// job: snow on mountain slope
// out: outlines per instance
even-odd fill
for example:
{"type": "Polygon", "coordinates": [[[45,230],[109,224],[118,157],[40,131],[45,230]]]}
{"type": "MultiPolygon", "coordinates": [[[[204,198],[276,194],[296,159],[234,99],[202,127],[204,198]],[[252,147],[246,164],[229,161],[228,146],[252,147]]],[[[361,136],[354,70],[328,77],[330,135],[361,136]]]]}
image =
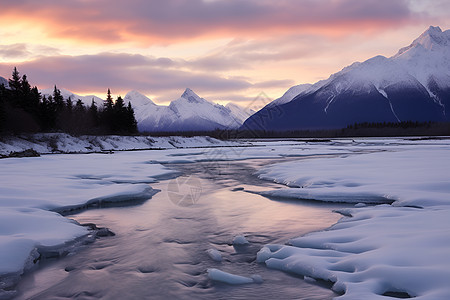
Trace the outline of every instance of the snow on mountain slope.
{"type": "Polygon", "coordinates": [[[138,92],[134,91],[129,93],[124,97],[126,102],[130,101],[134,107],[136,119],[138,123],[138,129],[141,131],[205,131],[217,129],[233,128],[237,128],[242,124],[243,120],[242,112],[237,116],[237,108],[231,109],[208,101],[200,97],[189,88],[184,91],[181,97],[171,102],[169,106],[162,106],[154,104],[151,100],[138,92]]]}
{"type": "Polygon", "coordinates": [[[291,101],[292,99],[301,94],[306,93],[314,86],[311,84],[301,84],[292,87],[287,90],[283,95],[283,96],[269,103],[268,106],[280,105],[291,101]]]}
{"type": "Polygon", "coordinates": [[[2,85],[2,84],[7,88],[9,88],[9,85],[8,80],[0,76],[0,85],[2,85]]]}
{"type": "Polygon", "coordinates": [[[138,106],[147,105],[154,106],[156,105],[151,99],[135,90],[131,90],[133,91],[128,92],[124,98],[124,102],[126,103],[131,102],[133,106],[138,106]]]}
{"type": "MultiPolygon", "coordinates": [[[[92,102],[92,100],[94,100],[97,106],[101,106],[104,100],[94,95],[81,96],[63,88],[58,88],[61,92],[61,94],[65,100],[69,98],[70,97],[74,105],[78,99],[82,100],[82,101],[86,106],[90,106],[92,102]]],[[[47,89],[41,89],[40,92],[42,96],[53,96],[53,94],[54,88],[49,88],[47,89]]]]}
{"type": "Polygon", "coordinates": [[[249,108],[244,108],[236,104],[229,102],[231,103],[226,104],[225,107],[230,110],[233,117],[241,124],[243,124],[246,119],[255,113],[255,111],[249,108]]]}
{"type": "Polygon", "coordinates": [[[293,87],[281,98],[276,100],[258,112],[243,124],[246,129],[261,128],[259,121],[265,116],[271,116],[270,120],[264,120],[264,129],[271,130],[309,129],[330,128],[341,128],[353,123],[368,122],[425,121],[448,121],[450,117],[450,30],[443,31],[438,27],[430,27],[407,47],[403,48],[395,55],[389,58],[382,56],[377,56],[362,62],[357,62],[332,75],[328,78],[304,89],[293,87]],[[280,113],[274,117],[268,110],[276,107],[280,113]],[[288,101],[292,93],[298,93],[293,99],[288,101]]]}

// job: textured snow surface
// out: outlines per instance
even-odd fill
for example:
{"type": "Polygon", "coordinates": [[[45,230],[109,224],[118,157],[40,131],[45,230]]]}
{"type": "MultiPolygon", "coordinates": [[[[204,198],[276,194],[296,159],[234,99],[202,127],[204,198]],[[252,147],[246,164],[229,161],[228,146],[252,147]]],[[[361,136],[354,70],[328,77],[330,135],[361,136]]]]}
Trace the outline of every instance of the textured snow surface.
{"type": "Polygon", "coordinates": [[[19,152],[28,149],[33,149],[41,154],[62,152],[63,153],[84,153],[121,150],[163,149],[167,149],[197,147],[210,147],[233,146],[242,145],[242,143],[229,141],[223,141],[208,137],[201,136],[195,137],[181,137],[177,136],[165,137],[133,136],[79,136],[77,137],[61,133],[48,133],[44,134],[25,135],[12,137],[0,137],[0,155],[8,155],[12,152],[19,152]]]}
{"type": "Polygon", "coordinates": [[[445,204],[450,204],[450,172],[450,145],[418,147],[392,152],[384,152],[342,156],[333,158],[321,158],[292,162],[282,163],[268,166],[259,171],[259,178],[270,180],[293,187],[289,189],[283,189],[265,192],[264,195],[303,199],[309,199],[336,202],[354,202],[383,203],[396,200],[395,205],[406,205],[427,206],[445,204]]]}
{"type": "MultiPolygon", "coordinates": [[[[86,234],[85,229],[49,210],[60,211],[102,202],[140,200],[148,199],[156,192],[147,183],[177,175],[161,163],[188,163],[270,158],[284,158],[290,161],[265,166],[259,172],[259,176],[292,186],[267,192],[291,197],[323,200],[327,197],[337,201],[348,201],[357,204],[354,208],[342,209],[343,219],[328,230],[292,239],[289,245],[265,245],[256,257],[258,262],[265,263],[270,267],[307,276],[307,280],[322,279],[335,281],[334,290],[344,293],[343,299],[384,299],[383,293],[415,296],[419,299],[446,299],[450,297],[448,282],[450,266],[450,172],[450,140],[420,140],[396,138],[385,139],[381,138],[334,139],[330,141],[270,140],[253,140],[245,142],[219,141],[202,137],[189,139],[167,137],[153,140],[152,145],[165,142],[167,150],[126,151],[109,154],[102,153],[80,154],[56,154],[30,158],[0,158],[0,284],[5,273],[18,275],[31,265],[41,247],[58,247],[86,234]],[[374,199],[394,201],[394,205],[364,206],[364,202],[372,202],[374,199]],[[188,148],[202,146],[222,146],[214,148],[188,148]]],[[[53,143],[74,153],[82,140],[88,145],[100,143],[106,147],[132,149],[141,143],[141,137],[98,137],[88,143],[88,137],[74,138],[62,135],[62,140],[55,139],[53,143]]],[[[208,276],[213,280],[228,283],[261,283],[262,279],[256,275],[246,277],[227,273],[216,269],[209,269],[208,276]]],[[[24,139],[11,139],[11,145],[3,141],[2,149],[27,149],[31,145],[39,145],[48,152],[48,143],[32,143],[24,139]]],[[[207,254],[213,259],[218,259],[220,252],[210,249],[207,254]]]]}
{"type": "Polygon", "coordinates": [[[381,296],[388,292],[402,292],[418,299],[450,299],[450,289],[448,282],[450,275],[450,220],[448,207],[435,207],[428,209],[382,206],[370,207],[349,210],[353,217],[345,217],[327,231],[313,233],[290,241],[291,246],[283,246],[271,252],[268,247],[264,247],[258,255],[263,258],[268,267],[302,275],[334,282],[333,290],[346,293],[338,299],[387,299],[381,296]]]}
{"type": "Polygon", "coordinates": [[[0,211],[0,275],[15,273],[20,274],[24,268],[28,267],[33,264],[28,261],[30,254],[37,247],[52,247],[59,246],[78,237],[88,234],[86,229],[73,223],[68,219],[54,212],[45,211],[40,209],[11,207],[5,208],[3,207],[0,211]]]}
{"type": "MultiPolygon", "coordinates": [[[[257,255],[257,262],[264,262],[268,267],[334,283],[333,290],[344,294],[337,299],[387,299],[382,295],[410,296],[419,299],[450,299],[450,289],[448,282],[450,275],[450,175],[450,145],[447,141],[396,145],[392,144],[381,152],[331,157],[320,157],[266,166],[260,171],[258,176],[296,187],[268,192],[264,195],[328,201],[345,201],[358,203],[355,208],[339,210],[345,216],[336,224],[327,230],[313,233],[289,240],[289,245],[265,245],[257,255]],[[381,201],[388,199],[395,200],[393,205],[364,206],[362,202],[375,202],[377,198],[381,201]]],[[[367,140],[367,149],[371,149],[371,144],[381,142],[376,140],[367,140]]]]}
{"type": "Polygon", "coordinates": [[[29,260],[35,250],[43,246],[62,246],[66,243],[87,234],[86,230],[58,214],[47,210],[65,211],[90,205],[99,205],[106,202],[128,201],[135,200],[146,200],[156,193],[146,182],[154,182],[158,176],[173,176],[174,172],[157,163],[150,163],[144,158],[132,152],[122,152],[114,155],[104,154],[70,155],[49,155],[44,157],[30,158],[9,158],[0,160],[0,284],[2,274],[19,275],[31,264],[29,260]]]}

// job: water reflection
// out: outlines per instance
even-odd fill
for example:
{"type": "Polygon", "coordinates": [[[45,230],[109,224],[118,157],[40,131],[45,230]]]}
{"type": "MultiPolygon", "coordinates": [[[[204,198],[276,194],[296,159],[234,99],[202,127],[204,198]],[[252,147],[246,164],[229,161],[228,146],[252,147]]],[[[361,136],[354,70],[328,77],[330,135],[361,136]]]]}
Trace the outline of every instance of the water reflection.
{"type": "MultiPolygon", "coordinates": [[[[341,217],[330,211],[342,206],[286,201],[273,201],[244,190],[273,187],[277,185],[255,179],[251,174],[263,161],[244,161],[224,164],[221,172],[207,172],[197,164],[176,165],[179,171],[194,178],[197,185],[201,185],[201,193],[194,205],[180,206],[172,201],[168,181],[162,181],[151,186],[162,191],[140,206],[106,208],[85,211],[72,217],[81,223],[95,223],[100,226],[110,228],[117,236],[99,239],[93,244],[81,250],[75,255],[47,262],[35,272],[27,275],[19,285],[20,299],[80,298],[85,299],[169,299],[214,299],[218,298],[237,299],[261,299],[273,297],[291,299],[331,299],[335,294],[327,288],[307,283],[300,278],[267,268],[255,262],[256,252],[266,243],[285,243],[291,238],[316,230],[323,229],[336,222],[341,217]],[[209,281],[206,274],[206,268],[217,268],[224,271],[245,276],[259,274],[264,279],[264,283],[235,286],[209,281]],[[244,234],[250,243],[246,246],[232,247],[231,242],[236,234],[244,234]],[[213,247],[222,253],[223,262],[215,262],[205,252],[213,247]]],[[[214,170],[220,170],[220,164],[216,164],[214,170]]]]}

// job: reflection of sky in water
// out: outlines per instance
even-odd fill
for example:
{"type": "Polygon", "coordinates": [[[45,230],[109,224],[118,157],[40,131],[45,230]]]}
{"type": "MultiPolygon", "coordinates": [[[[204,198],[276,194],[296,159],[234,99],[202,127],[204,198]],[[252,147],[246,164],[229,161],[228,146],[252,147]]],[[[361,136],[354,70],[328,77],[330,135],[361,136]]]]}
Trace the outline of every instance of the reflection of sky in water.
{"type": "Polygon", "coordinates": [[[128,207],[88,210],[72,217],[82,223],[92,222],[110,228],[117,236],[100,239],[76,255],[61,259],[29,275],[20,283],[19,289],[28,297],[46,289],[40,296],[63,296],[72,297],[80,292],[97,297],[141,298],[145,297],[158,298],[173,297],[177,298],[270,297],[321,299],[330,299],[335,294],[326,288],[309,284],[298,278],[273,270],[255,262],[256,254],[266,243],[286,243],[290,238],[325,228],[336,222],[341,217],[331,210],[342,206],[303,202],[276,201],[241,190],[231,191],[237,188],[257,190],[270,186],[276,188],[276,184],[260,181],[250,176],[255,165],[262,161],[219,164],[215,167],[222,170],[221,174],[205,172],[200,165],[179,166],[181,171],[187,173],[196,170],[192,176],[201,186],[202,192],[196,204],[186,207],[175,205],[169,196],[168,189],[170,180],[151,185],[161,191],[142,205],[128,207]],[[206,275],[206,268],[217,268],[227,272],[245,276],[260,274],[265,283],[234,286],[211,282],[206,275]],[[231,243],[234,236],[242,233],[249,241],[251,245],[233,247],[231,243]],[[222,254],[223,260],[220,264],[211,260],[205,250],[215,248],[222,254]],[[236,175],[236,171],[249,178],[246,182],[236,175]],[[66,273],[65,267],[72,271],[66,273]]]}

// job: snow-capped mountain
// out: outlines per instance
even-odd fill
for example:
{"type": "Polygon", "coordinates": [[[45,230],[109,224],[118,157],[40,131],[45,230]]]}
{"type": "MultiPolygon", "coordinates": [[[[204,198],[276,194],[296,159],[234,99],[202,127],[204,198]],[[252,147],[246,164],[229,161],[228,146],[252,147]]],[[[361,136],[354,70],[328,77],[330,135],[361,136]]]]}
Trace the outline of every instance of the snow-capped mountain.
{"type": "MultiPolygon", "coordinates": [[[[68,99],[70,97],[74,105],[78,99],[82,100],[82,101],[86,106],[90,106],[92,102],[92,100],[94,100],[97,106],[101,106],[104,100],[94,95],[81,96],[74,93],[68,90],[61,88],[57,88],[61,91],[61,95],[62,95],[64,99],[68,99]]],[[[42,96],[53,96],[53,94],[54,88],[49,88],[47,89],[43,89],[39,90],[42,96]]]]}
{"type": "Polygon", "coordinates": [[[2,85],[2,84],[7,88],[9,88],[9,85],[8,80],[0,76],[0,85],[2,85]]]}
{"type": "Polygon", "coordinates": [[[196,94],[190,89],[186,89],[180,98],[171,102],[169,106],[161,106],[154,103],[148,98],[136,91],[129,92],[124,98],[125,102],[130,101],[134,108],[139,131],[207,131],[216,129],[237,128],[242,125],[244,119],[251,112],[241,109],[236,105],[227,107],[207,101],[196,94]]]}
{"type": "Polygon", "coordinates": [[[247,119],[256,112],[252,109],[248,108],[244,108],[236,104],[229,102],[231,103],[226,104],[225,107],[226,108],[230,110],[231,114],[238,123],[243,124],[246,119],[247,119]]]}
{"type": "Polygon", "coordinates": [[[391,57],[377,56],[361,63],[357,62],[332,75],[327,79],[311,85],[293,87],[282,97],[269,104],[247,120],[242,128],[251,129],[284,130],[299,129],[337,128],[344,127],[350,124],[364,122],[429,121],[450,121],[450,30],[443,31],[438,27],[431,27],[407,47],[400,49],[398,53],[391,57]],[[298,94],[292,98],[293,93],[298,94]]]}
{"type": "Polygon", "coordinates": [[[301,94],[303,94],[309,91],[313,85],[311,84],[302,84],[291,87],[283,94],[283,96],[279,98],[274,100],[267,105],[270,107],[276,105],[281,105],[285,103],[289,102],[295,97],[301,94]]]}

